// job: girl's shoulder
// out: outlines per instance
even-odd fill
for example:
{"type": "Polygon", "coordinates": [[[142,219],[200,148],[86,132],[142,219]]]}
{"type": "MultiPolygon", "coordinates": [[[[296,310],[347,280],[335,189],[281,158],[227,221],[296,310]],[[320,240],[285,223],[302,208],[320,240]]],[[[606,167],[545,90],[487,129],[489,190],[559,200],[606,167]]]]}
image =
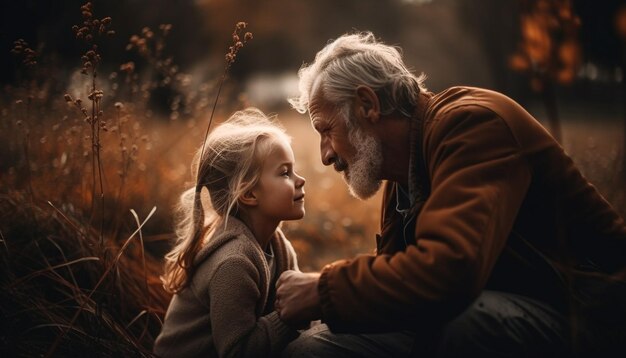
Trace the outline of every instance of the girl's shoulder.
{"type": "Polygon", "coordinates": [[[208,244],[200,250],[194,261],[195,270],[192,281],[192,285],[197,286],[203,286],[208,285],[220,268],[229,267],[234,267],[243,265],[256,267],[262,258],[256,251],[248,236],[240,233],[238,234],[221,235],[218,237],[211,237],[208,244]],[[211,245],[213,238],[216,241],[211,245]]]}
{"type": "Polygon", "coordinates": [[[257,241],[254,237],[252,233],[245,224],[236,218],[231,216],[224,227],[220,227],[214,231],[195,257],[194,264],[197,271],[202,266],[216,267],[234,257],[246,258],[259,265],[264,260],[262,251],[257,241]]]}
{"type": "Polygon", "coordinates": [[[193,263],[197,267],[210,263],[219,264],[234,257],[246,257],[252,259],[259,254],[255,251],[259,251],[255,246],[254,238],[242,233],[225,233],[225,234],[214,236],[209,238],[206,245],[198,253],[193,263]]]}

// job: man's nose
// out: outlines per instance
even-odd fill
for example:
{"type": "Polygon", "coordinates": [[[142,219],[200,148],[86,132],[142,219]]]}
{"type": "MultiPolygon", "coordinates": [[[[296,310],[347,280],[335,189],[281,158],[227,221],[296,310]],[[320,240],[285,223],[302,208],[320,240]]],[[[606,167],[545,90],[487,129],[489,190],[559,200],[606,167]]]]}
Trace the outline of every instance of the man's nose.
{"type": "Polygon", "coordinates": [[[336,154],[330,144],[330,141],[326,138],[322,138],[320,144],[321,162],[326,166],[333,165],[336,159],[336,154]]]}

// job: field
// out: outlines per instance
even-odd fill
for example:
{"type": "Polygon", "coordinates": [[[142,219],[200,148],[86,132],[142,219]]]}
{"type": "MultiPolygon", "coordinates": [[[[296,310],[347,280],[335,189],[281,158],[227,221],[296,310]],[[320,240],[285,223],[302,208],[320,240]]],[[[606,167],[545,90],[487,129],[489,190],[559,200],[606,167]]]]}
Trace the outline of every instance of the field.
{"type": "MultiPolygon", "coordinates": [[[[16,57],[16,81],[0,89],[0,281],[0,356],[85,356],[149,356],[170,298],[161,285],[162,258],[173,240],[173,207],[191,179],[191,157],[201,144],[210,120],[213,127],[234,111],[248,105],[242,84],[228,78],[228,70],[237,56],[246,56],[246,41],[255,41],[245,34],[245,25],[235,26],[232,48],[225,51],[225,62],[211,78],[198,80],[177,67],[162,51],[170,28],[166,23],[154,29],[145,28],[129,40],[128,47],[142,61],[114,64],[102,62],[106,56],[94,44],[112,34],[107,17],[96,17],[87,6],[82,8],[84,22],[74,30],[76,40],[85,44],[85,52],[76,55],[82,66],[66,74],[37,54],[25,41],[16,41],[13,53],[16,57]]],[[[339,175],[320,162],[318,137],[307,118],[282,105],[274,112],[292,137],[297,171],[306,178],[306,215],[303,220],[284,223],[283,228],[295,247],[302,271],[315,271],[335,260],[373,251],[380,213],[380,194],[365,202],[352,198],[339,175]]],[[[563,111],[563,145],[593,183],[622,214],[626,213],[625,188],[621,163],[623,155],[623,125],[614,111],[591,123],[577,107],[563,111]]],[[[531,112],[542,118],[542,107],[532,105],[531,112]]]]}
{"type": "MultiPolygon", "coordinates": [[[[73,29],[78,41],[89,39],[80,58],[82,66],[69,75],[69,80],[59,80],[62,72],[43,59],[23,40],[16,41],[12,52],[16,57],[16,82],[2,88],[0,107],[0,261],[2,267],[0,303],[1,310],[0,349],[3,356],[82,356],[86,354],[108,356],[149,355],[170,298],[161,286],[162,258],[172,242],[174,228],[172,209],[191,178],[191,157],[201,144],[210,121],[215,125],[233,111],[247,105],[238,99],[238,86],[227,82],[228,70],[239,50],[253,36],[244,33],[245,24],[237,24],[233,33],[233,45],[226,53],[224,71],[204,83],[196,84],[158,51],[170,28],[165,24],[154,31],[145,27],[139,35],[130,38],[128,47],[144,56],[144,71],[137,70],[133,62],[122,63],[109,73],[101,69],[102,52],[95,44],[95,39],[109,34],[107,18],[97,19],[85,5],[83,9],[84,26],[73,29]]],[[[306,117],[286,110],[278,116],[293,138],[298,170],[307,178],[307,217],[302,221],[285,223],[284,229],[298,251],[302,270],[316,270],[329,261],[373,249],[373,238],[379,213],[375,200],[359,205],[348,194],[338,175],[323,167],[319,161],[317,139],[306,117]]]]}

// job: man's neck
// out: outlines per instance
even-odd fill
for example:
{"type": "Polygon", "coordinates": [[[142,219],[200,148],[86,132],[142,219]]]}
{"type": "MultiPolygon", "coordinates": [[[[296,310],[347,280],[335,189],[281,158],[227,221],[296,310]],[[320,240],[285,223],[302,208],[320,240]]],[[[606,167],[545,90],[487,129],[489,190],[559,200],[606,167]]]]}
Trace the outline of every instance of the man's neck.
{"type": "Polygon", "coordinates": [[[383,157],[382,178],[380,179],[394,181],[407,186],[410,149],[410,120],[407,118],[396,113],[392,113],[379,122],[382,124],[378,134],[381,142],[383,157]]]}
{"type": "Polygon", "coordinates": [[[408,118],[397,112],[392,113],[379,122],[384,126],[378,130],[383,149],[383,165],[382,172],[384,173],[381,179],[386,180],[394,181],[405,187],[408,187],[410,157],[412,149],[411,145],[412,121],[422,121],[423,109],[432,95],[424,93],[420,93],[418,101],[418,108],[412,118],[408,118]]]}

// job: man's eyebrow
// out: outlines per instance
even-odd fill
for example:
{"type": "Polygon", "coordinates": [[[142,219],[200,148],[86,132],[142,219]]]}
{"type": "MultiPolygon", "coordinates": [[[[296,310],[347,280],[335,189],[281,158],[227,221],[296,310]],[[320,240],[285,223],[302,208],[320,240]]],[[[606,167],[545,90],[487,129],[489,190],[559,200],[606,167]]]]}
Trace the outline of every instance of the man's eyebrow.
{"type": "Polygon", "coordinates": [[[314,129],[318,131],[321,129],[319,127],[321,126],[320,121],[320,120],[316,118],[313,118],[311,121],[311,123],[314,129]]]}

